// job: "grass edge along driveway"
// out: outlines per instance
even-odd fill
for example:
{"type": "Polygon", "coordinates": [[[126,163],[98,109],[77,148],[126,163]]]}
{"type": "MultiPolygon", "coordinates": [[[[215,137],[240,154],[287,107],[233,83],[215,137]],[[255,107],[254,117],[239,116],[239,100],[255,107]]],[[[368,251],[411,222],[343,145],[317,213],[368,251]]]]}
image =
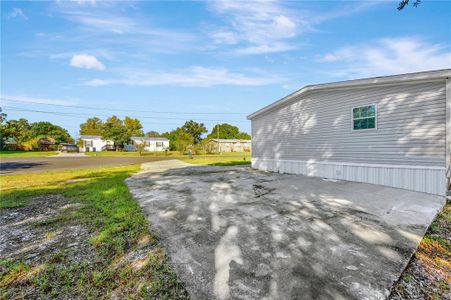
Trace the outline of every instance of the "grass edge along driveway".
{"type": "Polygon", "coordinates": [[[187,298],[186,292],[167,262],[163,248],[149,230],[149,225],[138,204],[133,198],[123,180],[139,170],[138,165],[120,167],[87,169],[29,174],[7,175],[0,177],[0,209],[10,210],[28,205],[35,196],[61,195],[73,202],[81,204],[78,208],[67,213],[61,213],[47,222],[35,226],[49,226],[50,230],[57,230],[59,226],[69,223],[86,226],[90,232],[89,244],[94,248],[100,260],[90,263],[77,263],[65,264],[64,255],[65,249],[61,249],[60,259],[50,259],[38,268],[32,265],[27,265],[21,258],[14,260],[0,259],[0,299],[21,298],[19,291],[34,291],[32,296],[64,298],[64,296],[88,298],[111,298],[113,294],[123,298],[156,298],[160,299],[187,298]],[[130,264],[121,264],[117,263],[135,249],[143,239],[153,244],[138,271],[130,264]]]}
{"type": "Polygon", "coordinates": [[[59,151],[0,151],[0,158],[19,157],[44,157],[48,156],[57,155],[59,151]]]}

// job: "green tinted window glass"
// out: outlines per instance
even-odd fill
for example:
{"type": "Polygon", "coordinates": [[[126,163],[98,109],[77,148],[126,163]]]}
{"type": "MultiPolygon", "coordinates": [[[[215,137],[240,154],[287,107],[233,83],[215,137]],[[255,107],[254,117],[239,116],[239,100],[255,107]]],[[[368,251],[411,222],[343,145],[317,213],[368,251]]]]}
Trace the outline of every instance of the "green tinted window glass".
{"type": "Polygon", "coordinates": [[[353,108],[352,112],[353,116],[353,129],[355,130],[368,129],[372,129],[376,128],[376,109],[375,105],[368,105],[370,106],[365,106],[361,107],[353,108]]]}

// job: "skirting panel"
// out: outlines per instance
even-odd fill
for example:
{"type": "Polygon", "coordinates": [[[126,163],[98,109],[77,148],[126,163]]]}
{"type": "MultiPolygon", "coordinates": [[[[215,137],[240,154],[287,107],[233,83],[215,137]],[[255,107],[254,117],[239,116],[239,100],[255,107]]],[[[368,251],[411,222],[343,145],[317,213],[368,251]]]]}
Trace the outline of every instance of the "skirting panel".
{"type": "Polygon", "coordinates": [[[252,167],[256,169],[291,174],[298,174],[344,180],[382,185],[422,192],[441,195],[446,195],[446,171],[444,167],[394,165],[362,164],[309,161],[283,160],[252,158],[252,167]]]}

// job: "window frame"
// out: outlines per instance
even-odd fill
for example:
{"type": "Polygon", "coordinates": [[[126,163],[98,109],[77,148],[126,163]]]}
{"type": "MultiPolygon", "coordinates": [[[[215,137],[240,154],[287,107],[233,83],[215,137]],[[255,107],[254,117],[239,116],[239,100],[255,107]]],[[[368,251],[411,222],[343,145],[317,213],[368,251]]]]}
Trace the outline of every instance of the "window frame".
{"type": "MultiPolygon", "coordinates": [[[[378,107],[376,103],[372,103],[368,104],[364,104],[356,106],[351,107],[351,131],[354,132],[364,131],[371,130],[377,130],[378,128],[378,107]],[[375,117],[374,115],[375,121],[375,127],[373,128],[368,128],[354,129],[354,109],[363,107],[367,107],[368,106],[374,106],[375,110],[375,117]]],[[[367,119],[372,117],[367,117],[365,118],[359,118],[362,119],[367,119]]]]}
{"type": "Polygon", "coordinates": [[[93,140],[92,139],[90,140],[85,140],[85,148],[92,147],[93,147],[93,140]]]}

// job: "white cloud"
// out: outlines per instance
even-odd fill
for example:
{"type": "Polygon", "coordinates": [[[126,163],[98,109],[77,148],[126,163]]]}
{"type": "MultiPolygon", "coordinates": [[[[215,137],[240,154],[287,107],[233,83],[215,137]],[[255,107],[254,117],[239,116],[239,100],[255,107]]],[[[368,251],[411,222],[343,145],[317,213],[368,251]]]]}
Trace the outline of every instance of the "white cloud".
{"type": "Polygon", "coordinates": [[[11,12],[8,15],[9,18],[17,18],[15,17],[21,18],[26,20],[28,19],[21,8],[13,8],[11,12]]]}
{"type": "Polygon", "coordinates": [[[8,95],[3,94],[1,95],[0,96],[1,101],[2,99],[2,103],[14,102],[29,103],[36,103],[49,104],[66,105],[70,105],[77,104],[77,101],[71,100],[54,99],[44,98],[39,98],[26,96],[8,95]]]}
{"type": "Polygon", "coordinates": [[[94,56],[86,54],[77,54],[73,55],[70,61],[70,66],[71,66],[79,68],[91,69],[100,70],[104,70],[105,68],[104,64],[101,62],[94,56]]]}
{"type": "Polygon", "coordinates": [[[60,6],[70,5],[74,4],[79,5],[87,5],[85,4],[92,5],[96,5],[97,1],[95,0],[56,0],[56,3],[60,6]]]}
{"type": "Polygon", "coordinates": [[[182,70],[171,72],[160,72],[150,73],[145,71],[133,70],[120,70],[120,74],[124,75],[123,77],[108,79],[94,79],[83,83],[86,85],[93,86],[116,85],[145,86],[168,85],[173,86],[196,87],[208,87],[222,85],[253,86],[258,86],[276,83],[281,81],[281,77],[258,74],[254,74],[253,76],[240,73],[232,72],[224,68],[207,68],[198,66],[194,66],[186,70],[182,70]]]}
{"type": "Polygon", "coordinates": [[[237,43],[239,39],[236,33],[235,33],[231,31],[219,31],[211,33],[211,37],[215,43],[220,44],[235,44],[237,43]]]}
{"type": "Polygon", "coordinates": [[[373,6],[381,3],[379,2],[370,2],[346,4],[342,4],[337,7],[327,10],[315,11],[312,6],[305,2],[285,2],[273,0],[233,1],[219,0],[221,1],[210,1],[209,5],[212,11],[224,17],[224,20],[227,26],[215,30],[209,33],[215,44],[236,45],[237,48],[233,51],[237,54],[259,54],[290,51],[296,49],[300,43],[294,44],[293,39],[302,34],[315,31],[315,27],[321,23],[336,18],[345,17],[356,14],[368,9],[373,6]]]}
{"type": "Polygon", "coordinates": [[[317,57],[318,61],[326,63],[340,64],[340,69],[334,72],[337,76],[357,77],[396,74],[438,69],[451,68],[451,52],[449,48],[444,45],[438,44],[430,44],[418,38],[402,37],[404,38],[387,38],[363,44],[353,45],[344,47],[337,50],[317,57]]]}
{"type": "Polygon", "coordinates": [[[74,1],[80,5],[88,5],[95,6],[96,4],[96,0],[76,0],[74,1]]]}
{"type": "Polygon", "coordinates": [[[93,12],[86,12],[78,10],[66,10],[65,14],[67,18],[82,25],[86,29],[99,33],[102,32],[106,32],[120,34],[129,33],[135,30],[137,24],[132,20],[128,18],[116,15],[112,15],[102,12],[103,13],[93,12]]]}
{"type": "Polygon", "coordinates": [[[129,56],[138,53],[142,53],[145,57],[149,52],[168,53],[173,53],[181,50],[193,48],[199,48],[201,44],[194,42],[198,41],[198,37],[184,30],[178,30],[167,28],[158,27],[151,23],[149,18],[143,18],[141,14],[137,14],[137,10],[130,7],[131,2],[113,1],[102,1],[97,3],[95,7],[84,8],[77,5],[68,5],[66,2],[61,5],[56,7],[57,13],[75,24],[80,31],[78,35],[63,38],[70,41],[87,38],[92,39],[92,44],[96,44],[103,48],[111,49],[116,48],[115,52],[121,52],[129,56]],[[125,51],[126,47],[131,47],[134,51],[125,51]],[[120,34],[120,39],[116,36],[120,34]]]}
{"type": "Polygon", "coordinates": [[[243,2],[229,1],[216,1],[209,4],[213,11],[225,16],[229,23],[229,27],[224,29],[217,30],[211,33],[211,37],[215,43],[232,44],[243,42],[249,44],[236,52],[239,54],[258,54],[262,53],[286,51],[294,47],[282,46],[284,40],[294,37],[297,33],[299,25],[290,11],[284,8],[278,3],[274,1],[243,2]]]}
{"type": "Polygon", "coordinates": [[[296,47],[292,45],[287,43],[276,43],[269,45],[265,44],[261,45],[247,47],[241,48],[236,49],[235,52],[237,54],[242,54],[246,55],[249,54],[264,54],[269,53],[282,52],[292,50],[296,49],[294,48],[296,47]]]}

